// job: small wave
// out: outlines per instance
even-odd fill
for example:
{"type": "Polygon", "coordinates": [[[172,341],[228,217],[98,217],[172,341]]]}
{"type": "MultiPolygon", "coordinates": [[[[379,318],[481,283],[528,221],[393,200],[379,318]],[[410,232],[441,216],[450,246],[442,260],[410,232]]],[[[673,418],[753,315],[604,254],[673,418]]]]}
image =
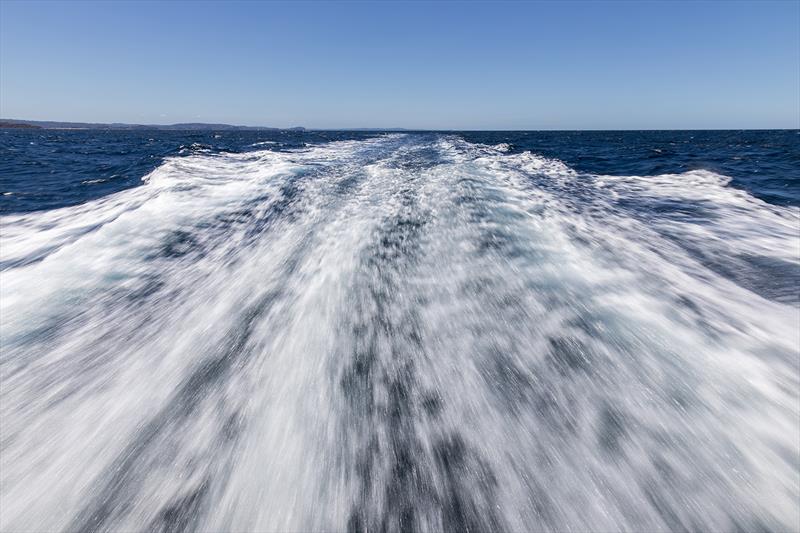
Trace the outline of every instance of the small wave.
{"type": "Polygon", "coordinates": [[[178,150],[178,153],[182,155],[188,154],[194,152],[210,152],[214,150],[214,148],[212,145],[201,143],[195,142],[190,145],[181,145],[178,150]]]}
{"type": "Polygon", "coordinates": [[[105,183],[115,178],[113,177],[109,177],[111,178],[101,178],[97,179],[85,180],[81,181],[81,184],[86,184],[84,185],[93,184],[105,183]]]}

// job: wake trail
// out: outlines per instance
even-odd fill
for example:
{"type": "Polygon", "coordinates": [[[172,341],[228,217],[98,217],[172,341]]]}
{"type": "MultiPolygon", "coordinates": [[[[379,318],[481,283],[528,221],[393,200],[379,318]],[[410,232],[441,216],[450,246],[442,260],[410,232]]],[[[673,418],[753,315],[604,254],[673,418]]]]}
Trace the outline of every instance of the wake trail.
{"type": "Polygon", "coordinates": [[[200,150],[168,159],[138,187],[74,207],[2,218],[2,300],[0,530],[203,530],[336,531],[793,529],[800,526],[796,503],[800,493],[800,370],[797,208],[772,206],[727,186],[727,178],[705,171],[647,177],[580,174],[557,160],[467,142],[454,135],[387,135],[281,151],[266,145],[244,154],[215,154],[200,150]]]}

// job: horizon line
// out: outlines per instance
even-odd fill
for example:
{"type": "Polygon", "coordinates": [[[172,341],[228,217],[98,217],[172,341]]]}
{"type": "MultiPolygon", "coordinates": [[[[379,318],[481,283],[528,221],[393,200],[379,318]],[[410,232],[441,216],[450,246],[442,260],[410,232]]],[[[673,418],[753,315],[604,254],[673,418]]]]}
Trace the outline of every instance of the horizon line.
{"type": "MultiPolygon", "coordinates": [[[[631,132],[664,131],[791,131],[800,130],[800,124],[796,127],[724,127],[650,128],[528,128],[522,129],[510,128],[420,128],[398,127],[372,127],[368,126],[354,127],[308,127],[299,125],[286,127],[261,125],[257,126],[219,122],[140,123],[126,122],[89,122],[69,120],[37,120],[0,117],[0,122],[33,125],[40,129],[75,129],[86,130],[117,129],[121,126],[144,128],[173,128],[185,125],[208,126],[207,131],[215,130],[214,126],[253,131],[268,130],[340,131],[371,131],[394,132],[402,131],[411,133],[418,132],[571,132],[610,132],[627,131],[631,132]],[[44,126],[41,124],[73,124],[79,127],[72,127],[44,126]]],[[[177,129],[173,131],[191,131],[177,129]]],[[[4,128],[0,125],[0,129],[13,129],[4,128]]]]}

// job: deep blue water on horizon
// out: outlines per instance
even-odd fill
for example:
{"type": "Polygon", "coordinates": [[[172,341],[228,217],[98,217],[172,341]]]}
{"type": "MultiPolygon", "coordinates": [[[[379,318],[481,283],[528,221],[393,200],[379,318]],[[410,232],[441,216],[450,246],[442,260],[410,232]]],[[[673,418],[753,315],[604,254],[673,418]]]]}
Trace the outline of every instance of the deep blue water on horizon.
{"type": "MultiPolygon", "coordinates": [[[[142,184],[141,178],[161,164],[165,158],[206,151],[215,152],[241,152],[267,149],[283,151],[345,139],[369,139],[383,134],[375,131],[215,131],[107,130],[37,130],[3,129],[0,136],[0,213],[26,212],[73,205],[142,184]]],[[[507,143],[509,155],[526,151],[561,161],[578,171],[593,174],[650,176],[702,169],[731,177],[730,186],[741,188],[763,200],[778,205],[800,206],[800,130],[753,130],[671,131],[534,131],[402,132],[408,135],[454,135],[471,142],[493,145],[507,143]]]]}

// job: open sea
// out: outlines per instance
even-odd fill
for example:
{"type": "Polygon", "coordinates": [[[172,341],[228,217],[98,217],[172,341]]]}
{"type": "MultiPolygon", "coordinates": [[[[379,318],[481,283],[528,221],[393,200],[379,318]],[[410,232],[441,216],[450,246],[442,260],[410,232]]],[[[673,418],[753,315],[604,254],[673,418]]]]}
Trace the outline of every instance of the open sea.
{"type": "Polygon", "coordinates": [[[798,131],[529,132],[373,132],[0,130],[0,531],[401,532],[800,531],[800,135],[798,131]]]}

